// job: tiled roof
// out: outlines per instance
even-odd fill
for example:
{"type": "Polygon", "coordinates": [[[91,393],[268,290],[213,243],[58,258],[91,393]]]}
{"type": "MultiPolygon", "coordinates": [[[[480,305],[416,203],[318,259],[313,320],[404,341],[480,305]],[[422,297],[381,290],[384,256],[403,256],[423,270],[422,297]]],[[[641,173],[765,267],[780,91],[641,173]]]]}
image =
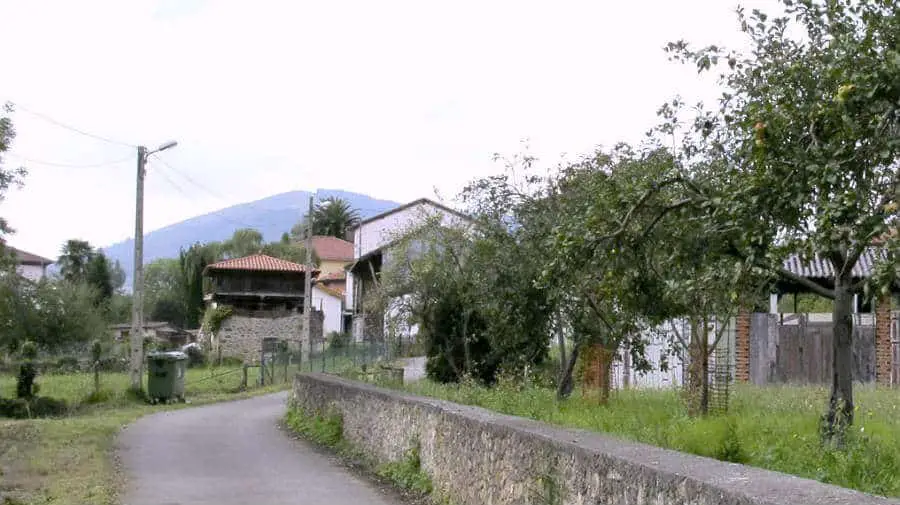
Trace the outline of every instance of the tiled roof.
{"type": "MultiPolygon", "coordinates": [[[[803,261],[797,253],[787,258],[783,263],[784,268],[794,274],[802,277],[814,279],[832,279],[834,276],[834,271],[831,262],[818,256],[809,261],[803,261]]],[[[865,250],[851,271],[854,278],[865,278],[871,275],[877,262],[880,261],[879,256],[883,256],[883,252],[879,249],[870,247],[865,250]]]]}
{"type": "Polygon", "coordinates": [[[345,261],[349,262],[353,260],[353,243],[331,236],[313,236],[312,241],[313,245],[313,249],[318,257],[322,260],[331,261],[345,261]]]}
{"type": "Polygon", "coordinates": [[[54,261],[47,258],[11,247],[8,248],[16,255],[19,264],[42,265],[48,265],[54,263],[54,261]]]}
{"type": "Polygon", "coordinates": [[[317,278],[318,282],[329,282],[346,281],[346,272],[333,272],[327,274],[321,275],[317,278]]]}
{"type": "Polygon", "coordinates": [[[304,265],[261,254],[257,254],[239,258],[227,259],[207,266],[205,270],[228,270],[251,271],[286,272],[305,272],[304,265]]]}

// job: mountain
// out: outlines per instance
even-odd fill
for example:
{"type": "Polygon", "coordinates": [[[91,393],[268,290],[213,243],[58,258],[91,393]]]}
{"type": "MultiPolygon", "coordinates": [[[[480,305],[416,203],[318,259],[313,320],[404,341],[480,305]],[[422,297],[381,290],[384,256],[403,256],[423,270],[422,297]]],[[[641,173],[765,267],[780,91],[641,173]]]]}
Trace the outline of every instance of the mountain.
{"type": "MultiPolygon", "coordinates": [[[[256,201],[236,205],[207,214],[188,219],[145,234],[144,239],[144,264],[159,258],[174,258],[178,256],[180,249],[197,242],[221,241],[230,238],[235,230],[242,228],[254,228],[262,233],[266,241],[276,241],[302,218],[308,208],[308,201],[311,194],[302,190],[278,194],[256,201]]],[[[337,190],[319,190],[313,196],[318,200],[329,197],[344,198],[365,219],[400,205],[396,202],[376,199],[365,195],[337,190]]],[[[102,248],[104,253],[113,260],[118,260],[127,274],[126,287],[130,288],[133,269],[133,238],[102,248]]]]}

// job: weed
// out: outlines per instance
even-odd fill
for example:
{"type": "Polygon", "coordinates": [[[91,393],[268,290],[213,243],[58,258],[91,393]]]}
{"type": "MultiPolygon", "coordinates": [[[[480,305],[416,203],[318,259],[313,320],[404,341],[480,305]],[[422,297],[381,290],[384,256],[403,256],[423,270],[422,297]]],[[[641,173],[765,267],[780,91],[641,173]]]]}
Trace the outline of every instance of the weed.
{"type": "Polygon", "coordinates": [[[376,473],[403,489],[425,495],[430,494],[433,488],[431,480],[427,473],[421,468],[420,451],[420,446],[418,441],[414,441],[411,447],[407,452],[402,460],[381,465],[376,469],[376,473]]]}
{"type": "Polygon", "coordinates": [[[341,442],[343,437],[343,425],[341,416],[338,414],[325,414],[307,415],[300,409],[296,407],[291,407],[285,415],[285,424],[293,431],[318,444],[332,448],[337,448],[341,442]]]}

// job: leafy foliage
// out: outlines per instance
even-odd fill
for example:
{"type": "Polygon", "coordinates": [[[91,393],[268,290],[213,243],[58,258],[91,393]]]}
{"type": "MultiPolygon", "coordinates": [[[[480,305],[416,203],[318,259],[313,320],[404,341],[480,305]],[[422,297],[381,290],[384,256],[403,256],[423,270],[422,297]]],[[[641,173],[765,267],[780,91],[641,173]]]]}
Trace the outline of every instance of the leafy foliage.
{"type": "MultiPolygon", "coordinates": [[[[360,214],[347,200],[336,197],[328,197],[317,203],[313,210],[313,235],[331,236],[347,240],[350,229],[360,222],[360,214]]],[[[305,237],[308,216],[307,215],[290,230],[291,236],[297,239],[305,237]]]]}

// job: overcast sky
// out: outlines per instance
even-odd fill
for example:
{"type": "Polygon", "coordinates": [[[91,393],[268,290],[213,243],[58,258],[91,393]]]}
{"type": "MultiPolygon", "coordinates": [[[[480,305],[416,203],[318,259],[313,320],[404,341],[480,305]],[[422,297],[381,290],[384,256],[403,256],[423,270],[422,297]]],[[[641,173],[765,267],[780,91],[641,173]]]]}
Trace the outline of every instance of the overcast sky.
{"type": "MultiPolygon", "coordinates": [[[[155,0],[139,1],[0,1],[0,32],[5,50],[0,65],[0,99],[21,105],[14,118],[18,136],[6,163],[29,167],[25,188],[12,191],[0,209],[17,231],[10,244],[54,259],[64,239],[79,237],[101,247],[133,235],[135,149],[126,145],[95,139],[54,124],[51,120],[125,144],[153,146],[174,138],[180,145],[162,155],[169,167],[151,161],[147,181],[145,230],[150,231],[201,213],[291,190],[344,189],[402,202],[439,192],[452,197],[468,179],[500,170],[491,154],[520,152],[523,138],[546,164],[620,141],[637,141],[654,122],[657,106],[677,93],[687,97],[709,96],[711,87],[700,82],[694,70],[669,63],[661,48],[668,41],[683,38],[702,44],[723,43],[732,46],[741,43],[732,0],[533,1],[356,1],[352,2],[155,0]]],[[[746,0],[745,7],[772,6],[770,0],[746,0]]]]}

